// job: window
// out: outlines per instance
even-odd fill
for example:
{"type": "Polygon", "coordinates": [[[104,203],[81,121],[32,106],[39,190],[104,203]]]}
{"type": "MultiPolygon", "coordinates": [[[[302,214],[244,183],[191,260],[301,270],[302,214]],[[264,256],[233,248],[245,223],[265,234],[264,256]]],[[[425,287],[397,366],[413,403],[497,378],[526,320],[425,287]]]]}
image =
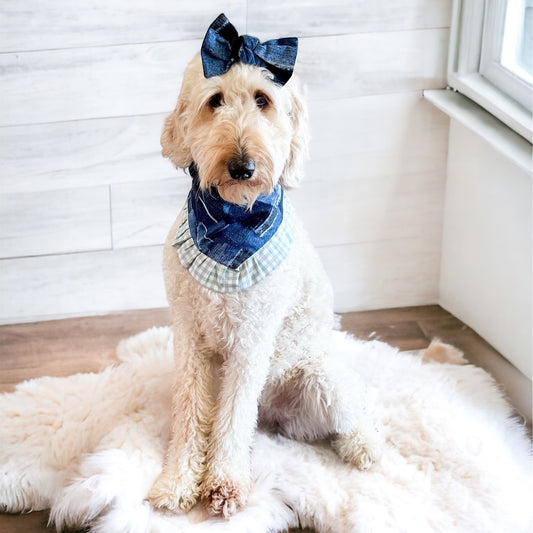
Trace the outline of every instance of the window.
{"type": "Polygon", "coordinates": [[[533,0],[508,2],[506,10],[502,49],[500,58],[502,66],[506,68],[511,72],[531,85],[533,84],[533,0]]]}
{"type": "Polygon", "coordinates": [[[533,66],[532,62],[533,42],[532,34],[533,12],[533,0],[455,0],[452,23],[450,53],[448,69],[448,83],[454,89],[464,94],[486,109],[532,143],[533,66]]]}
{"type": "Polygon", "coordinates": [[[533,0],[509,0],[500,2],[489,2],[487,6],[486,19],[483,30],[480,67],[480,74],[531,112],[532,107],[531,96],[531,88],[533,84],[531,57],[532,44],[531,35],[531,21],[533,0]]]}

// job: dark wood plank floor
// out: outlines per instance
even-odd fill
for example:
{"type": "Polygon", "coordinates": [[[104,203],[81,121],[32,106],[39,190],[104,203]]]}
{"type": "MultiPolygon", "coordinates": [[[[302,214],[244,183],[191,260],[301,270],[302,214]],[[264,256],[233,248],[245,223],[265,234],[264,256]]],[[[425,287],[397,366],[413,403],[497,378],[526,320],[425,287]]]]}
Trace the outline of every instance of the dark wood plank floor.
{"type": "MultiPolygon", "coordinates": [[[[44,376],[67,376],[78,372],[99,371],[115,359],[114,349],[120,340],[150,327],[168,325],[170,321],[169,309],[155,309],[112,314],[100,317],[78,318],[27,324],[0,326],[0,391],[11,391],[19,381],[44,376]]],[[[437,337],[462,349],[471,362],[491,372],[506,389],[511,400],[520,411],[531,416],[531,405],[523,405],[523,398],[531,398],[531,383],[473,331],[448,312],[438,306],[419,307],[360,312],[343,314],[341,318],[342,328],[360,338],[384,341],[403,350],[418,350],[426,347],[433,338],[437,337]]],[[[54,530],[46,527],[47,512],[38,512],[25,515],[0,514],[0,533],[46,533],[54,530]]]]}

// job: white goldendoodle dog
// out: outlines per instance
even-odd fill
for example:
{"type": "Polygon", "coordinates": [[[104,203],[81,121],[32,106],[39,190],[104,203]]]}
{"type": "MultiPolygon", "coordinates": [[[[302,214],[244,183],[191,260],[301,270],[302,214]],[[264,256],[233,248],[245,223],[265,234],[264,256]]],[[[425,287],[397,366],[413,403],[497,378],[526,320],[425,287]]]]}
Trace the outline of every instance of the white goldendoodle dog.
{"type": "Polygon", "coordinates": [[[172,425],[164,468],[147,495],[154,507],[187,511],[200,497],[212,512],[229,516],[245,503],[251,485],[250,448],[257,423],[296,439],[330,439],[341,458],[361,469],[367,469],[380,454],[381,440],[365,409],[363,385],[346,381],[342,368],[336,368],[331,357],[334,318],[331,287],[317,255],[283,191],[299,184],[307,141],[305,108],[292,73],[298,40],[289,38],[261,43],[254,37],[239,36],[223,14],[209,27],[200,53],[186,68],[176,108],[166,120],[161,139],[164,154],[178,167],[190,170],[192,187],[187,203],[172,228],[164,248],[164,277],[173,319],[176,372],[172,425]]]}

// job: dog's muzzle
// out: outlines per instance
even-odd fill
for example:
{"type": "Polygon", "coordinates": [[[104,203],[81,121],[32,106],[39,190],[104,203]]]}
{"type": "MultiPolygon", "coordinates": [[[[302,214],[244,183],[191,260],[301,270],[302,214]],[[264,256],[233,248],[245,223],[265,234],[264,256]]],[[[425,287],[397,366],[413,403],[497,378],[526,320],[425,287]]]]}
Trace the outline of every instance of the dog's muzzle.
{"type": "Polygon", "coordinates": [[[255,170],[255,163],[253,159],[249,158],[234,158],[229,161],[227,165],[228,170],[231,177],[236,180],[249,180],[252,176],[255,170]]]}

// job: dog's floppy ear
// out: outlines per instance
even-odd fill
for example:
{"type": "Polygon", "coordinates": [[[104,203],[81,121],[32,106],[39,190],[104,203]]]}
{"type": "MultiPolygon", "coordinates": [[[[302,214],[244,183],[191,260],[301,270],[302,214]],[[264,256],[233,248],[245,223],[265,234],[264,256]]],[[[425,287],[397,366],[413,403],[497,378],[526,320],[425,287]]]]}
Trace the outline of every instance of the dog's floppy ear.
{"type": "Polygon", "coordinates": [[[280,184],[285,188],[293,188],[298,186],[303,176],[304,166],[304,162],[308,152],[308,144],[309,136],[308,131],[307,110],[298,81],[293,77],[284,88],[289,91],[291,103],[290,117],[293,129],[292,134],[290,153],[284,169],[280,178],[280,184]]]}
{"type": "Polygon", "coordinates": [[[189,148],[186,142],[186,136],[188,128],[189,115],[188,108],[189,94],[190,90],[184,77],[184,80],[175,109],[166,119],[164,125],[160,140],[162,148],[162,155],[170,159],[177,168],[186,168],[192,163],[192,156],[189,148]]]}
{"type": "Polygon", "coordinates": [[[187,126],[187,120],[185,108],[185,104],[183,103],[180,94],[180,98],[174,111],[166,118],[160,140],[162,148],[162,155],[170,159],[177,168],[186,168],[192,163],[192,156],[185,142],[185,137],[187,126]]]}

